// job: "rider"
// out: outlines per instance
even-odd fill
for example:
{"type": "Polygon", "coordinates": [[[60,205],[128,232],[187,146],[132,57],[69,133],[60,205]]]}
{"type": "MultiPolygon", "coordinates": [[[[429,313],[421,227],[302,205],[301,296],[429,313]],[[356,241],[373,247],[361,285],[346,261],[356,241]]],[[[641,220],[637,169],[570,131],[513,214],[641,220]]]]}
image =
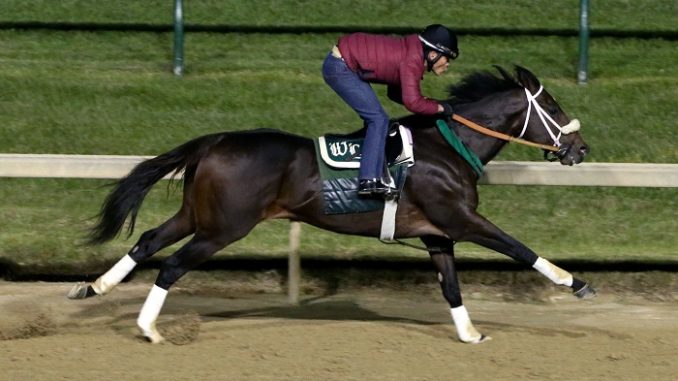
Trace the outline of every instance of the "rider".
{"type": "Polygon", "coordinates": [[[448,69],[449,61],[458,57],[457,39],[455,34],[445,26],[438,24],[426,26],[422,33],[398,37],[360,33],[341,36],[324,61],[322,69],[324,80],[346,103],[354,109],[363,120],[367,130],[360,161],[358,195],[377,195],[392,194],[396,191],[383,181],[385,167],[384,158],[385,142],[388,131],[389,118],[369,83],[379,83],[388,85],[387,94],[390,99],[405,106],[410,112],[426,115],[442,114],[448,117],[454,113],[449,104],[426,98],[421,94],[420,83],[426,71],[441,75],[448,69]]]}

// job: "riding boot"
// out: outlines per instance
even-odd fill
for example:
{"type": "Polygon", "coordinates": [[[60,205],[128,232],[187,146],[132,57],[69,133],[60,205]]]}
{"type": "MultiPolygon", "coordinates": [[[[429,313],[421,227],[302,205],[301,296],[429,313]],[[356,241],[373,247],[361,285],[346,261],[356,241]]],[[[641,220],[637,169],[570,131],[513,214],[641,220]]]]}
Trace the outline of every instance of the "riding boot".
{"type": "Polygon", "coordinates": [[[386,184],[380,179],[373,178],[375,179],[368,179],[359,181],[358,195],[363,196],[375,196],[386,198],[393,198],[397,197],[398,193],[398,189],[393,188],[386,184]]]}

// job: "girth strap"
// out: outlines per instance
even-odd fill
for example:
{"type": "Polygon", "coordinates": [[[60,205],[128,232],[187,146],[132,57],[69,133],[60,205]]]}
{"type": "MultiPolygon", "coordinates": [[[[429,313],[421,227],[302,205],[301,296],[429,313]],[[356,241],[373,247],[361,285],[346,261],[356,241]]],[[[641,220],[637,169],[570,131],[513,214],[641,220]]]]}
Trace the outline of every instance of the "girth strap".
{"type": "MultiPolygon", "coordinates": [[[[403,190],[405,181],[400,181],[398,185],[398,196],[394,197],[386,198],[384,202],[384,207],[380,235],[380,241],[385,242],[394,242],[395,229],[396,225],[396,214],[398,206],[399,196],[403,190]]],[[[405,178],[408,166],[403,165],[399,167],[397,175],[398,178],[405,178]]],[[[396,184],[391,176],[391,186],[395,186],[396,184]]]]}
{"type": "Polygon", "coordinates": [[[398,199],[386,199],[384,205],[384,209],[382,218],[382,222],[380,236],[380,241],[392,242],[394,237],[395,231],[395,227],[396,223],[395,218],[398,206],[398,199]]]}

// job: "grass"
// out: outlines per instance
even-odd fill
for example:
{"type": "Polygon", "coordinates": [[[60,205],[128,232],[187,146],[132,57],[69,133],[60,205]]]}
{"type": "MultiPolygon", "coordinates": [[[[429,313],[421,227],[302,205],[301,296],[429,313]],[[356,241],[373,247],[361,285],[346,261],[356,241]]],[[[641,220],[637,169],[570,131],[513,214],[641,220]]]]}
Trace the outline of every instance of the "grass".
{"type": "MultiPolygon", "coordinates": [[[[96,154],[157,154],[196,136],[217,131],[265,127],[279,128],[311,137],[331,130],[348,132],[356,127],[356,117],[321,80],[319,65],[336,35],[285,35],[279,36],[194,34],[187,39],[187,73],[185,78],[176,78],[169,74],[169,35],[152,33],[20,32],[0,31],[0,63],[4,66],[0,77],[3,93],[0,97],[0,152],[30,153],[34,152],[96,154]],[[256,45],[260,50],[246,49],[256,45]]],[[[583,133],[593,149],[589,161],[608,162],[678,162],[678,151],[672,148],[672,137],[677,125],[678,114],[673,101],[678,94],[678,68],[663,63],[678,61],[678,50],[673,42],[661,40],[625,40],[623,44],[613,39],[595,40],[592,49],[592,78],[589,86],[578,86],[574,80],[575,39],[559,37],[546,38],[526,37],[519,38],[469,37],[466,41],[466,53],[445,76],[424,79],[424,92],[436,98],[445,98],[445,87],[474,70],[493,70],[490,65],[495,63],[508,67],[515,63],[528,67],[538,75],[567,112],[583,121],[583,133]],[[641,56],[629,61],[629,52],[642,52],[641,56]]],[[[532,149],[511,149],[501,155],[500,159],[535,160],[537,156],[532,149]]],[[[386,100],[385,105],[392,115],[404,115],[406,110],[386,100]]],[[[378,86],[377,91],[383,97],[384,88],[378,86]]]]}
{"type": "MultiPolygon", "coordinates": [[[[186,76],[177,79],[170,74],[171,34],[154,33],[24,31],[0,30],[0,152],[37,153],[156,155],[203,133],[269,126],[311,137],[327,132],[347,132],[357,128],[358,118],[322,83],[319,64],[338,35],[288,35],[191,33],[186,38],[186,76]]],[[[678,50],[675,42],[659,39],[592,39],[590,84],[581,87],[574,82],[578,40],[564,37],[492,37],[464,36],[461,40],[462,55],[445,77],[424,79],[423,92],[435,98],[445,98],[445,88],[469,72],[517,63],[534,71],[567,112],[583,121],[583,135],[592,148],[589,162],[678,162],[678,152],[675,148],[678,114],[674,104],[678,94],[678,50]]],[[[541,254],[552,259],[618,260],[622,259],[675,260],[677,243],[675,215],[678,192],[674,189],[481,186],[482,213],[541,254]]],[[[177,210],[178,195],[167,196],[162,185],[152,192],[141,212],[137,232],[130,240],[118,240],[99,248],[82,247],[78,242],[106,194],[102,180],[0,179],[0,257],[27,267],[50,266],[97,270],[126,253],[142,231],[157,225],[177,210]]],[[[362,2],[361,12],[347,15],[347,2],[257,1],[257,8],[244,2],[191,1],[186,18],[200,23],[302,25],[370,25],[371,12],[385,15],[377,25],[420,25],[442,2],[386,6],[384,1],[362,2]]],[[[66,1],[58,2],[5,0],[0,11],[0,21],[135,22],[166,23],[168,2],[100,2],[66,1]]],[[[538,27],[569,28],[576,20],[576,2],[464,3],[449,1],[458,26],[538,27]],[[528,7],[536,17],[520,16],[528,7]]],[[[592,2],[593,26],[626,29],[672,29],[673,2],[643,1],[592,2]],[[650,13],[630,13],[630,7],[642,7],[650,13]]],[[[302,256],[328,255],[355,258],[371,257],[424,257],[419,251],[380,244],[371,239],[341,236],[304,225],[302,256]]],[[[275,221],[262,224],[251,235],[227,249],[219,255],[285,255],[287,248],[287,222],[275,221]]],[[[501,153],[499,160],[540,160],[540,153],[529,148],[513,146],[501,153]]],[[[472,245],[461,244],[458,251],[461,258],[502,258],[472,245]]],[[[385,108],[393,115],[405,115],[403,108],[384,100],[385,108]]],[[[378,94],[385,100],[384,88],[377,87],[378,94]]]]}
{"type": "MultiPolygon", "coordinates": [[[[678,231],[678,223],[674,217],[678,202],[677,192],[673,189],[572,188],[560,189],[549,187],[492,186],[481,188],[481,213],[545,257],[557,260],[595,260],[600,261],[637,260],[674,261],[677,236],[668,232],[678,231]],[[523,200],[518,208],[515,200],[523,200]]],[[[152,191],[141,210],[135,234],[128,239],[124,236],[100,247],[82,246],[83,237],[105,195],[104,180],[3,179],[0,183],[0,195],[5,205],[0,211],[0,219],[6,222],[0,232],[0,256],[29,269],[54,267],[76,272],[98,272],[127,252],[143,231],[155,227],[173,214],[179,206],[180,193],[169,193],[163,182],[152,191]]],[[[427,258],[425,253],[395,245],[384,245],[371,238],[347,237],[304,225],[301,252],[302,257],[331,256],[354,259],[369,258],[427,258]]],[[[288,249],[288,223],[284,221],[269,221],[260,225],[246,238],[225,249],[220,255],[255,257],[285,256],[288,249]]],[[[471,244],[460,244],[457,249],[458,258],[482,260],[507,260],[500,255],[471,244]]],[[[177,249],[176,245],[158,255],[165,256],[177,249]]]]}
{"type": "MultiPolygon", "coordinates": [[[[578,26],[580,0],[516,0],[508,2],[495,0],[471,2],[458,0],[429,0],[418,2],[415,6],[411,1],[397,0],[374,0],[370,1],[350,0],[258,0],[252,1],[230,0],[192,0],[184,2],[185,23],[197,24],[254,25],[292,25],[327,26],[346,25],[351,26],[422,27],[430,23],[439,22],[462,28],[531,28],[574,29],[578,26]]],[[[3,4],[0,21],[83,22],[168,24],[172,22],[173,12],[173,2],[169,0],[121,0],[110,2],[83,0],[62,0],[56,3],[49,0],[3,0],[3,4]]],[[[675,16],[678,12],[678,4],[672,1],[656,0],[607,0],[590,2],[590,22],[593,29],[641,30],[675,30],[675,16]]]]}

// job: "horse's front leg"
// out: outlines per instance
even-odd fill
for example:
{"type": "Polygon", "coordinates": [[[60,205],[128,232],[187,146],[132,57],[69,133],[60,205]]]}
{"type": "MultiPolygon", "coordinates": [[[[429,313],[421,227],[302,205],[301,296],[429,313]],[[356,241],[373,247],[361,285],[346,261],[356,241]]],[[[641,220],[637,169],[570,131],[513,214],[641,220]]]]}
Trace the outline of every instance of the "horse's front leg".
{"type": "Polygon", "coordinates": [[[571,288],[575,296],[582,299],[591,298],[596,295],[596,291],[585,282],[579,279],[574,277],[568,272],[556,266],[547,260],[539,256],[520,242],[504,232],[479,214],[473,213],[469,218],[462,234],[458,235],[456,239],[460,241],[469,241],[504,254],[512,258],[517,261],[525,263],[531,266],[556,284],[567,286],[571,288]]]}
{"type": "Polygon", "coordinates": [[[454,242],[446,238],[435,236],[426,236],[421,238],[426,246],[438,272],[438,280],[441,286],[443,295],[449,304],[452,318],[456,328],[459,339],[463,342],[468,343],[479,343],[492,338],[480,334],[473,325],[470,319],[468,312],[463,304],[456,270],[454,260],[454,242]]]}

